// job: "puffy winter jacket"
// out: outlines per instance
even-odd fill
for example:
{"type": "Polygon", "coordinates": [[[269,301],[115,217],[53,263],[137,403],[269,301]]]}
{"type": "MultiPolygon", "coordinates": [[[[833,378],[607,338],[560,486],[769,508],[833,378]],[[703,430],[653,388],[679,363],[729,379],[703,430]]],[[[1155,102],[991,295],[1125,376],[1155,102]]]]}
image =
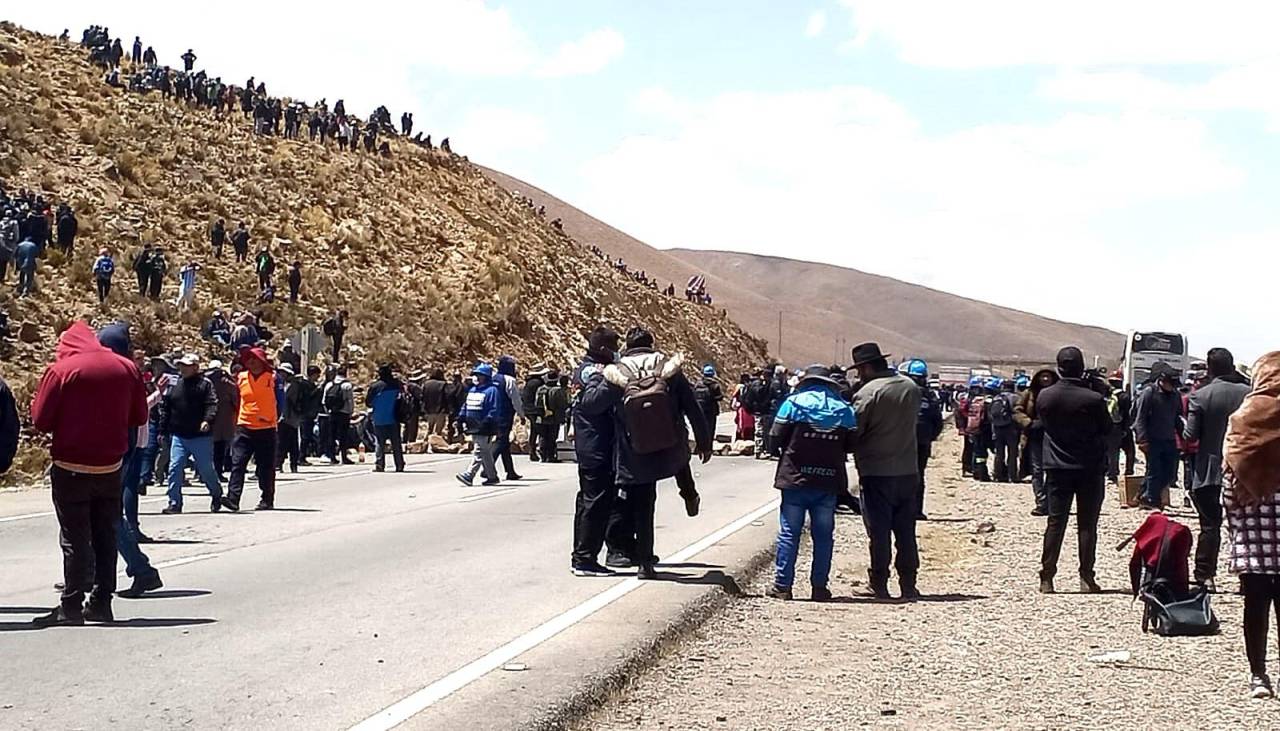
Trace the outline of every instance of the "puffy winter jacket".
{"type": "Polygon", "coordinates": [[[579,366],[573,379],[581,385],[573,411],[575,456],[580,468],[586,470],[597,470],[603,467],[613,468],[616,426],[613,412],[621,397],[621,390],[610,386],[603,375],[606,364],[597,362],[588,357],[579,366]]]}
{"type": "Polygon", "coordinates": [[[470,387],[458,415],[465,427],[466,432],[473,435],[496,436],[500,427],[499,414],[500,390],[496,384],[488,380],[470,387]]]}
{"type": "Polygon", "coordinates": [[[659,452],[641,455],[633,451],[623,418],[623,410],[620,405],[627,380],[624,369],[652,372],[663,355],[649,348],[637,348],[625,352],[619,364],[607,366],[604,371],[604,377],[615,392],[618,404],[613,408],[615,423],[615,478],[618,484],[643,484],[673,477],[688,464],[690,457],[686,419],[693,429],[698,452],[711,450],[713,436],[694,397],[692,388],[681,370],[684,357],[677,355],[662,361],[660,374],[667,382],[667,390],[673,407],[671,417],[675,423],[677,440],[675,445],[659,452]]]}

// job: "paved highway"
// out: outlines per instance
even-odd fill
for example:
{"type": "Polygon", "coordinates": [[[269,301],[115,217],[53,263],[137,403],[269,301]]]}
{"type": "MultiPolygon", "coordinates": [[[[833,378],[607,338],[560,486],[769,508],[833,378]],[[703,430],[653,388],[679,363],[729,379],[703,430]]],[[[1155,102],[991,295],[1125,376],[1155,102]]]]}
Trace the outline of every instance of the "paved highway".
{"type": "MultiPolygon", "coordinates": [[[[561,680],[589,676],[613,649],[611,628],[582,622],[608,602],[642,617],[649,602],[673,612],[671,592],[708,572],[692,558],[750,523],[760,526],[772,498],[772,465],[747,458],[718,458],[696,469],[703,498],[702,516],[687,519],[671,480],[659,486],[658,553],[681,560],[663,573],[668,582],[641,583],[623,578],[576,579],[568,571],[576,466],[539,465],[517,458],[526,480],[493,488],[462,488],[452,477],[467,457],[412,457],[406,474],[371,474],[367,467],[319,468],[280,480],[274,513],[158,515],[164,497],[144,498],[142,525],[160,543],[144,546],[167,584],[150,598],[114,601],[115,625],[33,630],[29,618],[57,602],[51,584],[61,578],[56,526],[45,490],[0,496],[0,728],[348,728],[365,721],[364,729],[430,725],[438,703],[571,626],[591,653],[559,651],[538,661],[561,680]]],[[[202,488],[192,487],[187,507],[203,510],[202,488]]],[[[496,699],[491,727],[505,726],[496,699]]]]}

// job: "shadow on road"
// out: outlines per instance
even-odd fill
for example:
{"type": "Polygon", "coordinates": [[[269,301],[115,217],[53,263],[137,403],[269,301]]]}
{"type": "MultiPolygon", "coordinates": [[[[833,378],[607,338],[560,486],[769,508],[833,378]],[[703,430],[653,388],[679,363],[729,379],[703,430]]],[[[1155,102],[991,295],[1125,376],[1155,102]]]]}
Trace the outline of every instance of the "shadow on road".
{"type": "Polygon", "coordinates": [[[723,565],[717,565],[693,562],[675,563],[666,563],[658,562],[657,567],[661,569],[723,569],[723,565]]]}
{"type": "Polygon", "coordinates": [[[0,606],[0,614],[40,614],[49,611],[48,607],[5,606],[0,606]]]}
{"type": "Polygon", "coordinates": [[[976,595],[952,593],[945,594],[925,595],[914,601],[905,601],[897,598],[883,599],[868,595],[834,597],[829,603],[834,604],[860,605],[869,604],[884,604],[889,605],[919,603],[952,603],[987,600],[991,597],[984,595],[976,595]]]}
{"type": "MultiPolygon", "coordinates": [[[[309,513],[324,512],[320,509],[292,507],[276,507],[269,510],[260,511],[254,510],[255,513],[260,512],[266,513],[275,512],[296,512],[309,513]]],[[[245,513],[250,511],[241,511],[245,513]]]]}
{"type": "MultiPolygon", "coordinates": [[[[109,623],[87,623],[84,627],[135,628],[157,628],[190,626],[212,624],[218,620],[210,618],[133,618],[109,623]]],[[[29,631],[39,631],[52,628],[38,627],[27,621],[21,622],[0,622],[0,632],[29,631]]],[[[40,608],[36,613],[43,614],[49,608],[40,608]]],[[[82,629],[79,627],[74,627],[70,629],[82,629]]]]}
{"type": "Polygon", "coordinates": [[[146,545],[188,545],[203,544],[207,542],[203,540],[173,539],[153,539],[146,542],[146,545]]]}
{"type": "Polygon", "coordinates": [[[207,590],[189,589],[175,589],[171,590],[163,590],[147,592],[133,599],[122,599],[126,601],[153,599],[188,598],[210,595],[212,592],[207,590]]]}
{"type": "MultiPolygon", "coordinates": [[[[719,586],[728,594],[735,596],[743,596],[744,592],[738,584],[735,578],[718,569],[707,571],[699,576],[691,576],[679,574],[672,574],[665,571],[656,572],[657,580],[686,585],[696,585],[719,586]]],[[[660,568],[672,568],[669,566],[663,566],[660,568]]]]}

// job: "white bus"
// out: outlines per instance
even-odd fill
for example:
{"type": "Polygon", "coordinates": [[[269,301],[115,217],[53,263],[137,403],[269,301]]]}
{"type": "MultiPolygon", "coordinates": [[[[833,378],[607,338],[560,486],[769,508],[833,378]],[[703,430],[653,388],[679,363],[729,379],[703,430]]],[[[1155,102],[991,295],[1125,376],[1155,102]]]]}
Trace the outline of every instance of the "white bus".
{"type": "Polygon", "coordinates": [[[1185,376],[1190,371],[1191,361],[1187,340],[1184,334],[1161,332],[1143,332],[1135,331],[1130,333],[1125,348],[1123,365],[1124,383],[1127,388],[1137,388],[1147,381],[1153,366],[1158,362],[1163,362],[1175,369],[1180,376],[1185,376]]]}

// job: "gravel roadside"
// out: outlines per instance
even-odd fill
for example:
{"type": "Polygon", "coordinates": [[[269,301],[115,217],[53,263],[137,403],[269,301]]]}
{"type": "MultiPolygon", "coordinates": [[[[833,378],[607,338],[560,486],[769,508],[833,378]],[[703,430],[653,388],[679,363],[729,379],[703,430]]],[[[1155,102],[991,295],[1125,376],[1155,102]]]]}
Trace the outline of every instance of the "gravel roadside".
{"type": "MultiPolygon", "coordinates": [[[[1241,601],[1232,593],[1213,597],[1224,631],[1211,638],[1165,638],[1141,633],[1141,606],[1128,596],[1128,553],[1111,550],[1143,520],[1143,513],[1119,507],[1113,491],[1104,505],[1099,538],[1098,578],[1107,594],[1075,595],[1075,529],[1069,526],[1058,577],[1059,595],[1039,595],[1037,574],[1043,519],[1031,517],[1029,485],[978,484],[959,476],[957,436],[948,432],[939,443],[930,473],[929,522],[920,525],[923,566],[919,582],[927,600],[912,604],[873,602],[866,594],[866,538],[858,518],[838,517],[832,603],[782,602],[761,597],[772,576],[770,570],[746,587],[748,596],[732,603],[596,713],[579,721],[579,729],[836,729],[868,726],[896,728],[1280,728],[1280,702],[1247,699],[1248,674],[1240,631],[1241,601]],[[1128,662],[1102,663],[1089,659],[1111,651],[1128,651],[1128,662]]],[[[797,571],[796,599],[807,596],[807,544],[797,571]]],[[[1175,508],[1177,519],[1194,527],[1193,513],[1175,508]]],[[[1222,571],[1221,589],[1234,592],[1237,584],[1222,571]]],[[[1280,671],[1272,643],[1271,672],[1280,671]]]]}

